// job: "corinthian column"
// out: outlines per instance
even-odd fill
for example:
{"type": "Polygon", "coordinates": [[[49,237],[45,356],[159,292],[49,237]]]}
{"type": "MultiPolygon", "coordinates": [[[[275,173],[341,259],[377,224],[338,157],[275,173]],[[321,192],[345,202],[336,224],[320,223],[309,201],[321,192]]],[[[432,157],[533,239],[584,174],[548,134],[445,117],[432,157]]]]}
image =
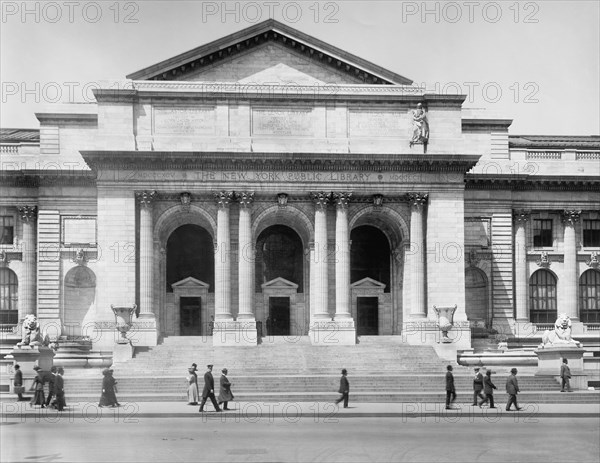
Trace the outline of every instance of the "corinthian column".
{"type": "Polygon", "coordinates": [[[335,193],[334,198],[336,205],[336,264],[335,268],[336,286],[336,307],[335,320],[342,319],[346,319],[351,316],[350,311],[351,306],[350,301],[350,246],[348,222],[348,206],[352,193],[335,193]]]}
{"type": "Polygon", "coordinates": [[[559,312],[564,312],[574,321],[579,321],[578,312],[578,299],[577,295],[578,283],[577,250],[577,244],[575,227],[580,218],[581,211],[571,210],[564,210],[562,214],[562,219],[564,226],[564,273],[563,294],[564,309],[559,312]]]}
{"type": "Polygon", "coordinates": [[[36,232],[37,206],[22,206],[17,208],[22,222],[23,228],[22,259],[22,276],[19,282],[18,293],[18,312],[19,320],[30,314],[36,314],[36,232]]]}
{"type": "Polygon", "coordinates": [[[311,279],[314,286],[311,290],[311,314],[316,319],[325,319],[329,318],[328,307],[328,274],[327,251],[327,232],[326,213],[329,197],[326,193],[321,192],[310,194],[315,204],[314,257],[311,261],[311,274],[315,276],[311,279]]]}
{"type": "Polygon", "coordinates": [[[215,255],[215,321],[232,320],[231,305],[231,282],[230,259],[229,255],[230,245],[229,210],[230,203],[233,198],[233,192],[226,192],[222,191],[214,194],[218,206],[217,219],[217,245],[215,255]]]}
{"type": "Polygon", "coordinates": [[[515,237],[514,249],[515,261],[515,294],[516,316],[516,321],[521,322],[529,322],[528,309],[528,281],[527,258],[526,229],[526,224],[530,216],[528,211],[516,211],[514,215],[515,237]]]}
{"type": "Polygon", "coordinates": [[[154,291],[153,264],[154,247],[152,230],[153,228],[153,219],[152,217],[153,203],[157,195],[156,191],[144,191],[135,194],[140,206],[140,247],[139,251],[140,261],[140,317],[146,317],[153,316],[154,312],[153,289],[154,291]]]}
{"type": "Polygon", "coordinates": [[[424,207],[427,202],[428,194],[416,193],[409,193],[408,198],[411,208],[410,237],[411,248],[410,261],[410,271],[411,307],[410,317],[415,318],[425,318],[427,314],[425,303],[425,271],[424,266],[425,252],[424,229],[424,207]]]}
{"type": "Polygon", "coordinates": [[[254,253],[251,228],[251,206],[254,199],[254,192],[238,193],[238,201],[240,205],[239,226],[239,238],[238,263],[239,273],[238,277],[239,283],[239,304],[238,319],[254,319],[253,307],[254,285],[254,253]]]}

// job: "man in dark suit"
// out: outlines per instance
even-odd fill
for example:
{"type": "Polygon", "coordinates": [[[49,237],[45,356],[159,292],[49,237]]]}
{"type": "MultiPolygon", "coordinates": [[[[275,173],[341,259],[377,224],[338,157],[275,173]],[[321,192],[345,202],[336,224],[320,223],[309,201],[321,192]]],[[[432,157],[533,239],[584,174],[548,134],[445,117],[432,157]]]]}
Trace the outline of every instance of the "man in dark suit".
{"type": "Polygon", "coordinates": [[[60,368],[55,376],[54,383],[54,390],[56,397],[56,407],[58,411],[63,411],[65,402],[64,395],[64,380],[62,376],[62,368],[60,368]]]}
{"type": "Polygon", "coordinates": [[[565,392],[565,388],[569,391],[567,392],[572,392],[572,390],[570,386],[570,380],[571,376],[570,369],[568,365],[568,361],[565,357],[562,364],[561,365],[560,375],[561,379],[561,392],[565,392]]]}
{"type": "Polygon", "coordinates": [[[52,399],[55,394],[55,382],[57,374],[57,368],[56,366],[52,366],[50,370],[50,374],[48,378],[48,382],[49,390],[47,398],[45,404],[47,408],[50,404],[52,399]]]}
{"type": "Polygon", "coordinates": [[[482,393],[483,387],[483,376],[480,371],[479,367],[474,367],[475,375],[473,382],[473,406],[478,406],[478,397],[483,401],[485,398],[482,393]]]}
{"type": "Polygon", "coordinates": [[[488,369],[483,379],[483,390],[486,398],[479,403],[479,407],[481,408],[483,404],[489,402],[490,405],[489,408],[496,408],[494,405],[493,390],[497,387],[492,383],[491,377],[492,371],[488,369]]]}
{"type": "Polygon", "coordinates": [[[17,394],[18,398],[17,400],[20,401],[27,400],[22,395],[24,391],[22,370],[21,372],[20,365],[17,364],[13,366],[15,371],[13,383],[14,388],[14,392],[17,394]]]}
{"type": "Polygon", "coordinates": [[[451,409],[453,408],[449,405],[454,402],[456,398],[456,395],[453,374],[452,372],[454,368],[450,365],[447,366],[446,381],[446,409],[451,409]]]}
{"type": "Polygon", "coordinates": [[[518,371],[516,368],[511,368],[511,375],[507,378],[506,387],[506,391],[508,395],[509,393],[509,398],[508,402],[506,406],[506,411],[510,411],[513,402],[517,411],[521,410],[517,403],[517,395],[520,391],[518,385],[516,375],[518,371]]]}
{"type": "Polygon", "coordinates": [[[339,404],[343,400],[344,404],[344,408],[348,408],[349,394],[349,383],[347,377],[347,369],[342,369],[341,373],[342,375],[340,381],[339,393],[343,395],[334,403],[339,404]]]}
{"type": "Polygon", "coordinates": [[[210,398],[216,412],[222,412],[217,402],[214,392],[214,380],[212,372],[213,365],[207,365],[208,370],[204,375],[204,380],[205,384],[203,390],[202,396],[202,400],[200,405],[199,412],[204,412],[203,408],[208,398],[210,398]]]}

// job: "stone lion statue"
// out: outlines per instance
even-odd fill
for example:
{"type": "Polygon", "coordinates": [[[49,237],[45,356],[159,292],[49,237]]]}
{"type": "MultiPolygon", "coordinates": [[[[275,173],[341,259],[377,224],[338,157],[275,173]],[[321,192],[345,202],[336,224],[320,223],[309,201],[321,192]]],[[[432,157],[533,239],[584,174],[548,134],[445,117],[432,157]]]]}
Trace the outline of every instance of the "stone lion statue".
{"type": "Polygon", "coordinates": [[[29,313],[24,319],[22,323],[22,338],[21,342],[17,343],[17,347],[28,346],[35,347],[33,346],[45,345],[44,340],[41,334],[40,329],[40,325],[35,315],[29,313]]]}
{"type": "Polygon", "coordinates": [[[572,324],[569,316],[564,313],[560,313],[554,325],[554,330],[552,331],[546,330],[542,336],[542,344],[539,346],[540,348],[556,346],[562,346],[581,347],[581,344],[571,338],[571,328],[572,324]]]}

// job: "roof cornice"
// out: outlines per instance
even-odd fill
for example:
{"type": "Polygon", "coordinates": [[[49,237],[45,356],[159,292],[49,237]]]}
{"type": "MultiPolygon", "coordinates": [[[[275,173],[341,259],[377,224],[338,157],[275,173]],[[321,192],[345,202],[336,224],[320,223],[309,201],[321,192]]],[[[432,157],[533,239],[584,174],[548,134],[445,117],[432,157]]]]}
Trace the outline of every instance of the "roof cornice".
{"type": "Polygon", "coordinates": [[[575,176],[559,176],[503,175],[468,174],[465,176],[466,190],[499,190],[522,191],[534,191],[538,190],[545,191],[600,191],[600,179],[595,177],[575,176]]]}

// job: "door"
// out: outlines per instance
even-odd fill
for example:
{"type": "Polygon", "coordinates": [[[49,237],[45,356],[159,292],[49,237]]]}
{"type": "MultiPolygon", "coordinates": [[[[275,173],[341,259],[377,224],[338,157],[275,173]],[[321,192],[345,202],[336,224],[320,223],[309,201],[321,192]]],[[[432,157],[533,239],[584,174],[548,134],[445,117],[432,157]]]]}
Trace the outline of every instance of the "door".
{"type": "Polygon", "coordinates": [[[201,321],[200,317],[201,309],[201,297],[180,297],[180,336],[197,336],[201,335],[201,321]]]}
{"type": "Polygon", "coordinates": [[[290,297],[269,297],[269,318],[267,321],[267,335],[282,336],[290,335],[290,297]]]}
{"type": "Polygon", "coordinates": [[[357,335],[378,335],[378,297],[357,297],[357,335]]]}

